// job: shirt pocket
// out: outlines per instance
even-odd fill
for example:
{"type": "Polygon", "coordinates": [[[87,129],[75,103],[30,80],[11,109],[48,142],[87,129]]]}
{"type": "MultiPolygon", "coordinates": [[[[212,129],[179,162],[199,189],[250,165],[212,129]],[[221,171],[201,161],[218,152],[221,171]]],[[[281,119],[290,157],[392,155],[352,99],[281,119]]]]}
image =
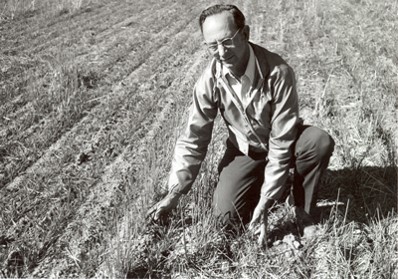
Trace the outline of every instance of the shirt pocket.
{"type": "Polygon", "coordinates": [[[259,90],[255,96],[253,100],[252,105],[251,107],[253,111],[251,112],[250,113],[254,119],[258,122],[259,126],[263,126],[265,129],[270,128],[271,117],[272,113],[272,100],[271,95],[269,91],[259,90]]]}

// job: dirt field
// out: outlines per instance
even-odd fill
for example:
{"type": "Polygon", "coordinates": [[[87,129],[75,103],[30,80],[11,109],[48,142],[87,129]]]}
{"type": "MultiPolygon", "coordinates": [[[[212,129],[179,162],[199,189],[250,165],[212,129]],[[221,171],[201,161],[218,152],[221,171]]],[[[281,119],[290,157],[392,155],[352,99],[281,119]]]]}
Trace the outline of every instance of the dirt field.
{"type": "Polygon", "coordinates": [[[36,276],[47,276],[52,272],[57,273],[84,265],[80,258],[91,254],[94,258],[104,252],[103,239],[112,235],[112,231],[103,230],[112,222],[116,230],[118,206],[126,193],[122,182],[127,179],[134,179],[135,168],[142,168],[144,149],[151,149],[153,137],[175,105],[177,95],[186,102],[192,85],[183,85],[193,79],[198,60],[199,34],[196,27],[196,18],[201,5],[185,5],[169,2],[144,1],[132,3],[113,1],[105,4],[90,6],[73,15],[65,14],[51,20],[36,23],[33,18],[21,19],[17,22],[7,22],[2,25],[2,50],[4,54],[2,63],[1,128],[2,141],[1,148],[2,227],[11,239],[6,240],[8,248],[3,255],[3,261],[10,269],[22,263],[14,263],[18,258],[36,276]],[[20,251],[21,245],[26,251],[20,251]]]}
{"type": "MultiPolygon", "coordinates": [[[[193,85],[208,60],[197,23],[198,13],[212,1],[98,1],[84,4],[73,12],[66,9],[50,14],[33,9],[12,17],[3,11],[0,20],[0,277],[54,277],[133,276],[134,263],[139,258],[134,240],[141,236],[146,227],[145,214],[157,189],[162,186],[167,175],[174,143],[190,102],[193,85]]],[[[325,183],[322,199],[344,201],[342,234],[356,230],[346,226],[350,221],[370,226],[362,245],[379,227],[383,230],[398,225],[396,214],[397,200],[397,104],[398,68],[397,39],[398,11],[397,4],[372,4],[362,1],[328,4],[309,1],[268,2],[256,1],[234,1],[247,16],[253,41],[281,54],[296,70],[302,113],[307,122],[327,130],[336,139],[336,148],[325,183]],[[379,222],[372,221],[377,214],[379,222]]],[[[230,262],[240,262],[240,268],[219,270],[206,265],[203,257],[197,255],[184,262],[174,254],[160,255],[162,249],[175,239],[172,233],[162,231],[162,235],[168,239],[147,245],[146,258],[156,262],[144,263],[140,275],[149,277],[164,274],[158,268],[175,276],[185,274],[190,278],[195,272],[207,278],[228,274],[237,278],[263,278],[273,270],[278,278],[285,278],[279,269],[273,267],[261,273],[254,271],[249,259],[234,253],[230,262]]],[[[193,192],[182,204],[187,206],[193,203],[203,209],[208,205],[211,187],[215,180],[215,168],[222,150],[223,127],[217,123],[212,145],[193,192]]],[[[355,252],[344,270],[353,270],[351,274],[369,275],[372,270],[354,262],[364,258],[355,252]]],[[[383,256],[387,258],[397,250],[398,229],[392,229],[383,245],[388,245],[393,250],[383,256]]],[[[398,261],[392,261],[388,268],[381,264],[376,268],[393,276],[398,272],[398,261]]],[[[302,277],[296,269],[293,278],[307,278],[325,273],[308,271],[302,277]]],[[[191,236],[200,236],[202,231],[197,227],[191,236]]],[[[311,268],[315,266],[316,256],[311,256],[311,268]]]]}

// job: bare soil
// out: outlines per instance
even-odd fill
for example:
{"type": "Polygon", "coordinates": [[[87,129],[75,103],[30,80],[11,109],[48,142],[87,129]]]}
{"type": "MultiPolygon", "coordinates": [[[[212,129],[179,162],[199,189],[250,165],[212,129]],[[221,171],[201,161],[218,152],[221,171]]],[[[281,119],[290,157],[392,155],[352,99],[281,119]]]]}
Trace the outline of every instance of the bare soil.
{"type": "MultiPolygon", "coordinates": [[[[128,275],[134,238],[145,226],[144,213],[153,202],[151,196],[165,180],[170,162],[170,155],[191,98],[191,89],[208,59],[197,23],[200,11],[213,2],[205,0],[193,2],[177,1],[112,0],[89,2],[73,13],[63,11],[58,14],[45,16],[40,11],[32,11],[12,19],[0,19],[0,277],[111,277],[128,275]]],[[[355,208],[345,213],[350,220],[365,222],[370,212],[379,214],[378,207],[384,203],[385,215],[395,206],[396,184],[396,167],[382,162],[393,162],[397,140],[397,114],[393,102],[382,119],[373,116],[379,114],[375,106],[360,104],[357,92],[378,84],[391,91],[397,86],[390,73],[386,79],[369,78],[368,73],[356,72],[354,65],[360,64],[362,68],[396,69],[397,58],[391,54],[394,49],[379,50],[383,62],[357,58],[350,51],[348,39],[353,34],[338,35],[349,28],[343,23],[340,31],[331,28],[334,17],[319,21],[321,8],[298,2],[291,8],[279,1],[279,6],[255,1],[236,1],[246,15],[252,28],[252,40],[280,53],[297,71],[302,113],[307,122],[328,130],[336,140],[336,148],[321,196],[325,200],[341,199],[345,206],[355,208]],[[270,25],[269,20],[281,11],[287,11],[288,16],[279,18],[278,24],[270,25]],[[355,115],[360,115],[365,128],[355,126],[355,115]],[[314,16],[307,21],[301,19],[304,9],[314,16]],[[356,161],[364,153],[363,162],[370,162],[366,168],[356,161]],[[360,132],[367,129],[370,137],[364,139],[360,132]],[[359,135],[349,132],[357,127],[359,135]],[[336,46],[332,53],[331,45],[336,46]]],[[[221,124],[217,121],[211,148],[197,183],[202,185],[214,180],[216,164],[222,153],[224,132],[221,124]]],[[[299,245],[295,238],[276,233],[279,242],[267,257],[271,260],[272,255],[299,245]]],[[[352,39],[365,54],[374,53],[365,38],[352,39]]],[[[209,196],[211,191],[194,189],[193,196],[209,196]]],[[[176,240],[177,245],[169,256],[179,259],[178,249],[181,239],[176,240]]],[[[350,6],[346,15],[339,20],[350,22],[350,6]]],[[[190,230],[204,230],[197,223],[190,230]]],[[[234,244],[245,252],[244,243],[234,244]]],[[[361,22],[373,28],[370,19],[361,22]]],[[[331,7],[332,12],[340,8],[331,7]]]]}
{"type": "MultiPolygon", "coordinates": [[[[126,201],[126,187],[143,187],[134,183],[136,168],[142,168],[144,157],[158,131],[169,120],[174,109],[187,103],[201,59],[197,16],[203,4],[149,1],[131,2],[110,1],[102,4],[93,4],[72,15],[64,14],[43,21],[32,16],[1,23],[1,98],[0,111],[1,159],[0,174],[2,218],[0,225],[0,234],[3,238],[0,260],[4,265],[5,274],[30,274],[41,277],[56,276],[93,276],[103,260],[106,242],[111,240],[122,212],[121,203],[126,201]],[[72,88],[62,97],[52,95],[57,86],[72,88]],[[65,111],[60,110],[59,105],[66,107],[65,111]]],[[[138,198],[138,189],[130,199],[138,198]]]]}

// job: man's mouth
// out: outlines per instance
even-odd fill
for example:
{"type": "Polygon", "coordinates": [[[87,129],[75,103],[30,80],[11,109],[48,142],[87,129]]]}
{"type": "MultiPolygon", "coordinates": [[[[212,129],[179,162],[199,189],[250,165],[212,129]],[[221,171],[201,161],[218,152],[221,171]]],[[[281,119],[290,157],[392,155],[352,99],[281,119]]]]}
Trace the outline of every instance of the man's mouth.
{"type": "Polygon", "coordinates": [[[231,60],[232,56],[231,56],[227,58],[221,58],[219,59],[223,62],[229,62],[227,61],[231,60]]]}

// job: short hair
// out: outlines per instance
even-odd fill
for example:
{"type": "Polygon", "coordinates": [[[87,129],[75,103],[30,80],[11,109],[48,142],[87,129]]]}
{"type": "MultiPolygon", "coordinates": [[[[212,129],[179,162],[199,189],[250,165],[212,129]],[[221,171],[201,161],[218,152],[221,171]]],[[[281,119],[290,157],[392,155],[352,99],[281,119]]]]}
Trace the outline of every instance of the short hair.
{"type": "Polygon", "coordinates": [[[226,11],[233,15],[235,25],[236,25],[237,29],[243,28],[245,25],[245,17],[241,11],[234,5],[221,4],[217,4],[209,7],[202,11],[199,17],[199,23],[201,31],[203,32],[203,24],[206,18],[212,15],[219,14],[225,11],[226,11]]]}

